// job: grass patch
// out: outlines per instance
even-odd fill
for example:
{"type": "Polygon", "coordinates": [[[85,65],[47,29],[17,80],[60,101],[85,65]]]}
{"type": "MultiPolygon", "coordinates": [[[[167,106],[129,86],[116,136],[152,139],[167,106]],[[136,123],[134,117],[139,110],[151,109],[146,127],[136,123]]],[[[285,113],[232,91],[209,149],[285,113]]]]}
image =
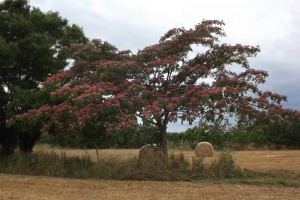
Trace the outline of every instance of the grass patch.
{"type": "Polygon", "coordinates": [[[59,155],[53,152],[45,154],[22,154],[10,156],[11,157],[1,158],[0,163],[0,171],[4,173],[21,174],[33,175],[56,176],[56,177],[81,178],[85,177],[86,175],[90,173],[90,169],[94,167],[94,163],[88,156],[84,156],[78,157],[80,156],[67,157],[65,153],[59,155]]]}
{"type": "Polygon", "coordinates": [[[246,178],[238,179],[233,179],[232,182],[247,184],[252,185],[277,185],[291,187],[300,187],[300,173],[298,172],[284,171],[283,170],[279,171],[264,172],[258,171],[253,171],[247,170],[243,172],[246,176],[246,178]]]}
{"type": "Polygon", "coordinates": [[[95,163],[88,155],[78,156],[68,156],[64,153],[58,154],[53,152],[33,154],[18,154],[5,158],[0,158],[0,172],[12,174],[37,175],[59,177],[70,178],[93,179],[127,180],[176,181],[193,181],[197,182],[210,181],[224,181],[232,183],[254,184],[257,185],[264,184],[279,185],[295,187],[299,187],[300,174],[282,171],[280,172],[258,172],[240,169],[235,163],[231,152],[227,151],[221,152],[216,160],[209,164],[204,163],[204,158],[193,158],[192,162],[187,161],[183,153],[170,155],[168,162],[163,162],[158,156],[152,155],[147,155],[140,158],[136,157],[123,159],[119,157],[115,156],[104,158],[99,158],[95,163]]]}

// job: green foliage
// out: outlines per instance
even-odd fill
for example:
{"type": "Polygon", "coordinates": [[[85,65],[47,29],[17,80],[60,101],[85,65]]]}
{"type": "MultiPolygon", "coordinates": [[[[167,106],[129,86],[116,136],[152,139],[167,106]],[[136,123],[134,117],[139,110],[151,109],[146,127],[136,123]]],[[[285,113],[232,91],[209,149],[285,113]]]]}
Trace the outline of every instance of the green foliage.
{"type": "Polygon", "coordinates": [[[289,148],[300,148],[300,125],[298,117],[293,121],[286,122],[278,120],[271,122],[264,122],[264,124],[257,123],[256,125],[249,127],[241,126],[237,126],[231,129],[230,131],[232,135],[232,139],[230,147],[231,145],[238,149],[248,145],[251,145],[259,147],[265,146],[271,148],[271,149],[276,148],[282,148],[283,146],[289,148]]]}
{"type": "Polygon", "coordinates": [[[213,144],[215,148],[220,148],[227,147],[230,143],[232,139],[232,134],[228,130],[220,128],[221,127],[215,128],[211,126],[206,126],[204,127],[198,127],[190,128],[183,132],[179,133],[168,133],[168,138],[172,145],[170,146],[173,146],[177,148],[181,148],[184,143],[187,147],[187,145],[191,148],[189,149],[194,149],[199,142],[207,141],[213,144]]]}
{"type": "Polygon", "coordinates": [[[69,26],[67,20],[60,17],[57,12],[50,12],[44,13],[37,8],[32,8],[29,6],[27,1],[21,0],[11,1],[13,0],[6,0],[0,5],[1,11],[0,15],[1,27],[1,47],[5,47],[11,54],[8,55],[11,59],[9,63],[5,58],[6,63],[1,63],[1,75],[7,75],[6,77],[2,76],[2,80],[9,89],[12,86],[18,86],[23,89],[33,89],[43,80],[51,74],[56,73],[65,67],[67,63],[66,59],[68,58],[64,51],[62,51],[62,46],[75,42],[83,42],[87,40],[79,27],[75,25],[69,26]],[[68,42],[66,41],[68,37],[68,42]]]}
{"type": "Polygon", "coordinates": [[[17,85],[12,87],[11,88],[11,93],[13,93],[15,97],[15,98],[8,103],[6,107],[7,109],[7,117],[10,118],[15,117],[16,114],[22,113],[30,109],[35,109],[40,107],[45,104],[49,103],[50,95],[50,93],[53,88],[49,86],[50,87],[46,87],[39,89],[40,88],[30,89],[21,89],[21,87],[17,85]]]}
{"type": "Polygon", "coordinates": [[[103,123],[100,121],[97,122],[93,123],[88,122],[84,122],[81,127],[75,127],[72,131],[65,133],[57,134],[49,133],[48,131],[43,133],[41,136],[41,143],[46,143],[54,145],[58,145],[63,147],[84,148],[92,148],[107,147],[106,145],[110,146],[110,135],[107,135],[106,130],[103,123]]]}
{"type": "Polygon", "coordinates": [[[298,148],[300,147],[300,119],[296,119],[292,121],[288,123],[287,123],[283,121],[278,121],[274,123],[270,123],[267,130],[266,131],[266,137],[268,141],[270,144],[291,146],[291,147],[298,148]]]}
{"type": "Polygon", "coordinates": [[[246,127],[242,126],[238,126],[231,128],[230,131],[233,136],[232,144],[234,144],[236,148],[237,145],[239,147],[237,148],[243,147],[250,144],[251,143],[250,139],[250,135],[247,131],[246,127]]]}
{"type": "Polygon", "coordinates": [[[101,120],[98,120],[93,122],[89,121],[84,122],[79,128],[74,128],[70,133],[54,135],[46,132],[42,134],[40,142],[54,145],[58,145],[63,147],[84,148],[112,148],[110,147],[119,148],[139,148],[146,144],[159,143],[159,134],[157,130],[154,126],[147,123],[140,125],[133,126],[129,128],[125,128],[115,132],[111,133],[107,133],[104,125],[101,120]]]}
{"type": "Polygon", "coordinates": [[[265,126],[258,126],[253,128],[249,134],[250,135],[249,138],[251,143],[259,146],[263,146],[263,145],[267,144],[268,140],[267,142],[267,136],[266,131],[268,130],[268,126],[264,125],[265,126]]]}
{"type": "Polygon", "coordinates": [[[203,141],[207,141],[213,144],[214,148],[227,148],[242,149],[249,145],[256,147],[280,148],[284,146],[288,148],[300,148],[300,121],[297,117],[292,121],[286,122],[278,120],[271,122],[258,123],[250,127],[242,125],[237,125],[233,127],[229,128],[216,128],[212,126],[206,127],[198,127],[190,128],[183,132],[177,133],[168,133],[168,137],[169,143],[170,148],[178,148],[183,150],[194,149],[197,143],[203,141]]]}
{"type": "MultiPolygon", "coordinates": [[[[20,141],[20,144],[29,142],[34,143],[39,136],[37,126],[31,126],[26,127],[15,124],[10,126],[16,130],[23,129],[17,132],[9,131],[6,122],[9,117],[14,117],[18,114],[40,106],[46,103],[49,96],[45,91],[39,91],[40,83],[46,79],[49,75],[56,73],[65,68],[68,64],[69,52],[64,49],[64,46],[70,46],[71,43],[79,43],[86,42],[87,38],[85,37],[81,28],[76,25],[69,25],[67,20],[60,17],[58,13],[50,11],[45,13],[38,9],[30,6],[27,0],[5,0],[0,3],[0,92],[1,96],[0,105],[0,142],[4,152],[6,148],[14,148],[14,144],[7,146],[10,140],[16,137],[24,135],[19,140],[25,139],[25,141],[20,141]],[[37,135],[27,141],[26,136],[38,133],[37,135]],[[9,134],[12,138],[8,138],[9,134]],[[4,136],[7,132],[10,133],[4,136]]],[[[31,147],[27,146],[24,151],[31,151],[31,147]]]]}

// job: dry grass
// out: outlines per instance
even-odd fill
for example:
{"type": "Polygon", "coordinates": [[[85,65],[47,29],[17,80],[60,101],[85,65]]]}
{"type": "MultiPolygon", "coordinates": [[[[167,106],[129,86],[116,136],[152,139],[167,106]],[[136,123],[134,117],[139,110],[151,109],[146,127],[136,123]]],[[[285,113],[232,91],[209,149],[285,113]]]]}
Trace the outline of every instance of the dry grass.
{"type": "MultiPolygon", "coordinates": [[[[96,161],[97,159],[97,154],[95,149],[73,149],[63,148],[51,147],[47,145],[36,145],[33,150],[33,152],[39,152],[37,153],[43,152],[47,153],[48,152],[54,152],[58,154],[64,153],[68,156],[79,156],[86,155],[90,156],[92,160],[96,161]]],[[[122,159],[126,159],[136,157],[134,156],[138,157],[139,153],[139,149],[98,149],[99,157],[103,158],[112,157],[118,157],[122,159]]]]}
{"type": "MultiPolygon", "coordinates": [[[[214,183],[210,182],[202,183],[171,182],[135,181],[118,181],[96,180],[80,180],[32,176],[27,176],[0,174],[0,200],[17,200],[22,199],[27,200],[50,200],[71,199],[75,200],[118,199],[130,199],[134,200],[143,199],[231,199],[280,199],[284,200],[295,199],[300,199],[300,191],[299,184],[295,187],[285,187],[278,185],[254,185],[238,184],[214,183]]],[[[300,150],[296,151],[238,151],[233,154],[235,160],[240,167],[255,170],[286,170],[296,172],[300,172],[300,150]]],[[[33,152],[49,152],[53,151],[59,154],[64,152],[67,156],[88,155],[92,157],[92,159],[97,160],[97,155],[95,150],[80,150],[52,148],[48,146],[36,146],[33,152]]],[[[107,149],[98,151],[100,157],[109,157],[113,156],[121,158],[131,158],[138,155],[139,149],[126,150],[120,149],[107,149]]],[[[169,153],[178,154],[183,153],[187,159],[191,160],[195,156],[193,151],[182,151],[174,150],[169,153]]],[[[213,162],[218,155],[218,153],[212,158],[205,158],[205,162],[213,162]]]]}
{"type": "MultiPolygon", "coordinates": [[[[279,170],[296,171],[300,172],[300,150],[287,150],[257,151],[239,151],[233,152],[233,156],[236,163],[240,168],[244,169],[264,171],[269,170],[275,171],[279,170]]],[[[183,151],[184,155],[191,160],[194,155],[194,151],[183,151]]],[[[205,158],[205,162],[212,162],[219,155],[217,151],[213,158],[205,158]]]]}
{"type": "Polygon", "coordinates": [[[237,199],[280,199],[284,200],[295,199],[300,199],[300,192],[299,188],[295,188],[275,186],[263,186],[239,185],[203,183],[169,182],[151,182],[123,181],[114,181],[80,180],[30,176],[24,176],[0,174],[0,200],[61,200],[70,199],[74,200],[119,199],[130,199],[134,200],[143,199],[214,199],[228,199],[232,200],[237,199]]]}
{"type": "MultiPolygon", "coordinates": [[[[280,170],[295,171],[300,172],[300,150],[288,150],[274,151],[276,150],[268,151],[251,151],[237,151],[232,154],[236,163],[241,169],[260,170],[264,171],[267,170],[280,170]]],[[[65,152],[67,156],[89,155],[92,159],[96,161],[97,157],[96,150],[92,149],[85,150],[52,148],[48,146],[39,146],[39,145],[34,148],[34,152],[49,152],[53,151],[59,154],[65,152]]],[[[99,156],[103,158],[112,157],[118,157],[123,159],[131,158],[139,155],[139,149],[102,149],[98,150],[99,156]]],[[[169,154],[178,154],[183,153],[188,160],[192,161],[192,158],[196,156],[193,151],[170,150],[169,154]]],[[[209,163],[215,160],[218,155],[217,151],[213,157],[205,158],[205,162],[209,163]]]]}

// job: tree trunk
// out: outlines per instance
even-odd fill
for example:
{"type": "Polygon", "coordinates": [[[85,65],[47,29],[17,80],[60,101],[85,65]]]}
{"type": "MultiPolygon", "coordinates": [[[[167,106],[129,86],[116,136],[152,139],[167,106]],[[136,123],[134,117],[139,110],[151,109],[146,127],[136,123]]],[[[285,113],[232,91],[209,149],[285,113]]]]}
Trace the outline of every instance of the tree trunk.
{"type": "Polygon", "coordinates": [[[40,132],[38,131],[34,131],[36,132],[28,133],[20,133],[19,136],[19,148],[21,153],[31,153],[35,144],[38,139],[40,135],[40,132]]]}
{"type": "MultiPolygon", "coordinates": [[[[12,128],[7,128],[6,125],[6,119],[5,106],[1,101],[0,104],[0,144],[1,148],[0,149],[0,153],[4,156],[8,156],[12,154],[13,154],[15,148],[17,143],[17,139],[14,131],[12,128]]],[[[0,99],[0,101],[2,100],[4,99],[0,99]]]]}
{"type": "Polygon", "coordinates": [[[159,125],[159,130],[161,138],[161,142],[160,146],[161,144],[162,155],[165,160],[168,160],[168,151],[167,136],[167,126],[165,125],[159,125]]]}
{"type": "Polygon", "coordinates": [[[3,156],[7,156],[12,155],[14,151],[17,144],[17,138],[14,129],[10,128],[8,128],[5,126],[1,126],[0,129],[0,144],[2,148],[2,152],[1,152],[3,156]]]}

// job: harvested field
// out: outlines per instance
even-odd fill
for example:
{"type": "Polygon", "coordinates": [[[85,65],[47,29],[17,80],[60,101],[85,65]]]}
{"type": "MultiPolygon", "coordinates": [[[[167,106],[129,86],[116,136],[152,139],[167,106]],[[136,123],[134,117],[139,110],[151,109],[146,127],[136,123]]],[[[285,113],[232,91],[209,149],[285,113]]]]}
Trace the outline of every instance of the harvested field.
{"type": "MultiPolygon", "coordinates": [[[[90,180],[68,179],[37,176],[14,175],[0,174],[0,200],[17,200],[22,199],[27,200],[58,200],[62,199],[83,200],[87,199],[91,200],[102,199],[167,199],[262,199],[282,199],[286,200],[293,199],[300,199],[300,189],[298,183],[293,187],[289,187],[278,184],[272,185],[259,185],[231,184],[224,182],[208,182],[202,183],[180,182],[126,181],[90,180]]],[[[273,171],[282,170],[300,173],[300,151],[291,151],[286,150],[282,151],[239,151],[232,153],[237,164],[242,168],[261,171],[269,170],[273,171]]],[[[41,146],[37,145],[34,150],[35,153],[49,152],[64,153],[68,156],[74,156],[89,155],[92,159],[97,160],[96,150],[80,150],[52,148],[48,146],[41,146]]],[[[114,156],[126,159],[131,157],[138,156],[139,149],[107,149],[98,151],[100,157],[109,157],[114,156]]],[[[187,159],[191,160],[194,156],[194,151],[183,151],[175,150],[169,152],[176,154],[183,153],[187,159]]],[[[211,162],[219,155],[216,155],[212,158],[205,158],[205,162],[211,162]]]]}
{"type": "MultiPolygon", "coordinates": [[[[256,151],[239,151],[233,152],[233,156],[235,160],[237,165],[243,169],[257,170],[261,171],[272,170],[280,170],[295,171],[300,172],[300,150],[283,150],[279,151],[272,150],[256,151]]],[[[59,154],[65,152],[67,156],[84,155],[89,155],[93,160],[97,160],[96,150],[87,149],[89,150],[66,149],[52,148],[45,146],[38,146],[34,148],[34,152],[49,152],[53,151],[59,154]]],[[[99,157],[109,157],[114,156],[119,157],[124,159],[136,156],[139,154],[139,149],[104,149],[99,151],[98,149],[99,157]]],[[[191,160],[195,155],[193,151],[188,151],[170,150],[169,154],[176,154],[183,153],[187,159],[191,160]]],[[[210,162],[214,160],[218,156],[218,152],[213,156],[215,157],[205,158],[205,162],[210,162]]]]}
{"type": "Polygon", "coordinates": [[[286,200],[293,199],[300,199],[300,189],[298,188],[267,186],[235,185],[226,184],[198,183],[174,182],[149,182],[125,181],[79,180],[55,178],[32,176],[24,176],[0,174],[0,200],[63,200],[70,199],[74,200],[119,199],[129,199],[133,200],[142,199],[215,199],[265,199],[282,199],[286,200]]]}
{"type": "MultiPolygon", "coordinates": [[[[296,171],[300,172],[300,150],[288,150],[274,151],[276,150],[269,151],[237,151],[233,152],[233,156],[236,163],[240,168],[245,169],[262,171],[275,170],[279,170],[296,171]]],[[[184,151],[184,155],[191,160],[194,155],[192,151],[184,151]]],[[[210,162],[218,157],[218,153],[212,158],[205,158],[206,162],[210,162]]]]}

